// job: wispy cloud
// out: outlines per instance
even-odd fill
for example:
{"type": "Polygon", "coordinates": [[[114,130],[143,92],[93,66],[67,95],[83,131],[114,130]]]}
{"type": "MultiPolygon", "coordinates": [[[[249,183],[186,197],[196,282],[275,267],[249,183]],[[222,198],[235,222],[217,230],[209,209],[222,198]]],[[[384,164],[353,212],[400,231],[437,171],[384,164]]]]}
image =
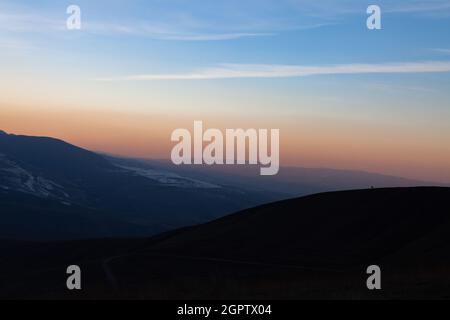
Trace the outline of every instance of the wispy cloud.
{"type": "Polygon", "coordinates": [[[116,25],[105,25],[104,27],[98,26],[90,28],[91,33],[117,33],[133,34],[137,36],[141,36],[154,39],[163,40],[197,41],[207,41],[230,40],[245,38],[260,37],[269,37],[276,36],[284,32],[291,31],[304,31],[332,26],[336,24],[335,22],[324,22],[322,23],[300,24],[282,27],[278,26],[272,28],[274,31],[263,31],[259,32],[255,31],[251,32],[234,32],[212,33],[186,33],[174,31],[175,30],[148,27],[140,29],[139,27],[116,25]],[[154,31],[155,28],[158,31],[154,31]]]}
{"type": "Polygon", "coordinates": [[[168,27],[157,24],[141,23],[120,24],[108,23],[86,23],[83,27],[86,32],[101,35],[123,35],[141,37],[158,40],[181,41],[213,41],[232,40],[244,38],[274,36],[276,33],[268,32],[208,32],[184,32],[178,31],[173,28],[168,27]]]}
{"type": "Polygon", "coordinates": [[[371,74],[406,73],[429,73],[450,72],[450,61],[434,61],[430,62],[392,63],[378,64],[347,64],[324,66],[277,65],[245,64],[223,64],[216,67],[204,69],[189,73],[169,74],[147,74],[97,78],[96,81],[143,81],[166,80],[208,80],[221,79],[244,78],[277,78],[300,77],[319,75],[371,74]]]}
{"type": "Polygon", "coordinates": [[[141,37],[160,40],[183,41],[211,41],[232,40],[244,38],[265,37],[275,36],[286,31],[298,31],[315,29],[333,25],[333,22],[315,22],[300,24],[288,24],[283,27],[279,25],[268,26],[268,25],[258,27],[241,25],[241,27],[237,26],[229,27],[213,27],[191,28],[173,24],[162,23],[134,22],[125,24],[94,22],[92,23],[88,22],[83,25],[84,30],[89,33],[104,35],[124,35],[141,37]],[[252,30],[250,31],[241,31],[243,30],[252,30]]]}
{"type": "Polygon", "coordinates": [[[387,4],[387,11],[390,12],[417,13],[444,12],[448,12],[450,9],[450,2],[447,0],[429,0],[425,1],[421,0],[409,0],[407,1],[404,0],[400,1],[395,1],[387,4]]]}
{"type": "MultiPolygon", "coordinates": [[[[125,15],[115,12],[107,20],[95,19],[93,15],[89,16],[85,15],[82,21],[82,31],[86,34],[91,34],[103,36],[124,36],[173,41],[222,41],[248,38],[271,37],[286,31],[294,31],[315,29],[337,23],[333,20],[325,19],[315,17],[314,10],[310,13],[314,18],[308,18],[309,12],[298,11],[288,0],[284,1],[264,0],[253,1],[255,0],[244,1],[230,0],[225,2],[219,1],[211,4],[204,8],[200,1],[193,1],[192,6],[187,3],[179,6],[174,2],[168,1],[154,6],[153,10],[137,18],[130,19],[125,15]]],[[[0,31],[23,33],[42,33],[46,34],[66,31],[66,13],[62,9],[58,14],[54,11],[42,11],[34,6],[18,6],[13,2],[9,2],[7,7],[0,7],[0,31]]]]}
{"type": "MultiPolygon", "coordinates": [[[[371,3],[367,3],[360,0],[324,0],[320,1],[312,0],[290,0],[297,10],[311,16],[330,17],[351,14],[360,14],[371,3]]],[[[419,13],[427,14],[435,12],[438,13],[449,13],[450,9],[450,2],[447,0],[379,0],[372,4],[376,4],[379,5],[384,13],[419,13]]]]}
{"type": "Polygon", "coordinates": [[[446,48],[435,48],[431,50],[433,51],[433,52],[441,54],[448,55],[446,54],[450,55],[450,49],[446,48]]]}
{"type": "MultiPolygon", "coordinates": [[[[358,15],[365,14],[366,4],[358,0],[250,0],[246,1],[232,0],[212,2],[206,6],[200,1],[181,3],[174,1],[165,1],[157,4],[153,3],[148,4],[152,9],[136,18],[125,20],[127,16],[120,11],[115,12],[106,20],[97,19],[92,15],[84,15],[82,27],[85,34],[90,34],[107,36],[122,35],[161,40],[178,41],[222,41],[249,38],[274,36],[287,31],[314,29],[341,23],[343,19],[349,15],[358,15]]],[[[43,11],[35,6],[18,6],[12,1],[4,1],[10,4],[6,7],[0,6],[0,31],[30,33],[40,32],[45,33],[66,31],[66,13],[62,9],[58,14],[53,11],[43,11]]],[[[450,0],[379,0],[377,4],[381,6],[384,13],[450,14],[450,0]]]]}
{"type": "Polygon", "coordinates": [[[150,37],[154,39],[166,40],[191,41],[213,41],[232,40],[244,38],[259,37],[274,36],[276,33],[223,33],[221,34],[147,34],[147,37],[150,37]]]}
{"type": "MultiPolygon", "coordinates": [[[[188,32],[177,31],[173,28],[164,27],[156,24],[152,25],[145,23],[115,24],[116,23],[91,22],[87,22],[82,25],[82,30],[89,34],[104,35],[108,36],[117,35],[123,35],[139,37],[143,37],[151,39],[178,41],[219,41],[240,39],[245,38],[274,36],[274,32],[188,32]]],[[[64,19],[54,19],[34,14],[12,14],[0,13],[0,30],[18,33],[32,33],[65,32],[67,31],[64,19]]],[[[304,28],[314,28],[319,26],[307,26],[304,28]]]]}

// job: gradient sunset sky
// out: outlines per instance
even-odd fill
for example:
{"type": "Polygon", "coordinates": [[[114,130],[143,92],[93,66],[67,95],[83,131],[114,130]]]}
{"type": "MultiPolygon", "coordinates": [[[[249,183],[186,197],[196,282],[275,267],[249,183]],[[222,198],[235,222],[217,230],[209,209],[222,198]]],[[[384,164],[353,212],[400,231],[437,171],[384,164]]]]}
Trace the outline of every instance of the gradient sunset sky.
{"type": "Polygon", "coordinates": [[[280,128],[282,165],[355,169],[441,182],[450,182],[450,0],[393,0],[389,1],[331,0],[236,0],[56,1],[18,1],[0,0],[0,129],[11,133],[57,137],[88,149],[122,155],[150,158],[170,158],[170,133],[177,128],[191,128],[194,120],[203,120],[205,127],[228,128],[280,128]],[[375,3],[382,8],[382,30],[371,31],[366,28],[367,6],[375,3]],[[82,12],[82,30],[66,30],[67,7],[72,4],[80,5],[82,12]]]}

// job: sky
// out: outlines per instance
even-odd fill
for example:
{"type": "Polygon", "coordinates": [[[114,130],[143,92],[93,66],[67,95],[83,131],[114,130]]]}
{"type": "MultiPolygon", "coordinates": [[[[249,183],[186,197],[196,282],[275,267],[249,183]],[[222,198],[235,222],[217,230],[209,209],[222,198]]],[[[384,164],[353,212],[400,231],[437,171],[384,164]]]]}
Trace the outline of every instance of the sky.
{"type": "Polygon", "coordinates": [[[121,155],[150,158],[169,158],[172,146],[169,135],[177,128],[192,128],[193,120],[202,120],[206,128],[280,128],[280,155],[281,165],[363,170],[426,180],[450,183],[450,1],[438,0],[333,0],[236,0],[24,1],[0,0],[0,129],[17,134],[53,136],[92,150],[121,155]],[[382,30],[367,30],[367,7],[373,3],[381,7],[382,30]],[[66,30],[67,7],[74,4],[81,8],[81,30],[66,30]]]}

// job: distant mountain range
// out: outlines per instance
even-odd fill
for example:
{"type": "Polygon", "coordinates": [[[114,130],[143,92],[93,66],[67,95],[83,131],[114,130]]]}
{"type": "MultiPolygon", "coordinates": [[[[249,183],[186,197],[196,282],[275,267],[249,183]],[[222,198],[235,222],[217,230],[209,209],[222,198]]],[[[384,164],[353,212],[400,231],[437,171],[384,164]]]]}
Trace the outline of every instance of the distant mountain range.
{"type": "Polygon", "coordinates": [[[176,166],[164,161],[119,158],[92,152],[54,138],[14,135],[0,131],[0,205],[2,222],[0,232],[2,238],[29,240],[52,240],[112,237],[133,237],[148,236],[186,226],[206,222],[236,211],[262,204],[298,196],[327,191],[376,187],[400,187],[432,184],[418,181],[361,172],[320,169],[282,168],[279,175],[272,177],[260,176],[256,167],[249,166],[239,167],[176,166]]]}
{"type": "Polygon", "coordinates": [[[283,198],[290,198],[317,193],[333,191],[375,188],[401,187],[422,186],[450,186],[446,184],[404,178],[361,171],[343,170],[320,168],[282,167],[277,175],[271,176],[260,176],[259,171],[259,167],[250,165],[242,166],[176,166],[168,161],[160,160],[141,160],[153,166],[173,172],[178,172],[184,176],[200,178],[206,181],[213,181],[225,185],[238,186],[245,189],[264,191],[274,193],[283,198]]]}
{"type": "Polygon", "coordinates": [[[126,298],[175,299],[297,299],[320,298],[332,299],[387,298],[449,298],[450,270],[450,188],[419,187],[346,191],[320,194],[268,204],[243,211],[205,224],[173,231],[150,238],[136,239],[118,239],[41,243],[0,241],[0,297],[43,298],[126,298]],[[80,265],[85,277],[83,291],[75,293],[66,290],[62,279],[68,264],[80,265]],[[382,291],[372,292],[366,289],[366,267],[373,264],[380,265],[382,272],[382,291]]]}

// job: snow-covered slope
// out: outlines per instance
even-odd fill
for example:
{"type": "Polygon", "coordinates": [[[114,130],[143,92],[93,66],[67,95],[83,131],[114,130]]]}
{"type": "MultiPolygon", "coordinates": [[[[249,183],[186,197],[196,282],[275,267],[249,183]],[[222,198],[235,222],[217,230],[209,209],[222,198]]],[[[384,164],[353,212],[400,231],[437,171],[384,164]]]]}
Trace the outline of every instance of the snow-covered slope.
{"type": "Polygon", "coordinates": [[[169,186],[183,188],[194,188],[213,189],[217,189],[221,188],[221,186],[214,184],[195,179],[184,177],[178,174],[167,171],[151,169],[149,168],[143,168],[121,165],[116,165],[120,168],[137,176],[141,176],[149,179],[159,183],[165,186],[169,186]]]}
{"type": "Polygon", "coordinates": [[[40,197],[63,199],[68,199],[69,195],[64,191],[64,187],[53,181],[45,177],[29,171],[24,168],[16,162],[10,159],[5,155],[0,153],[0,189],[16,191],[27,193],[40,197]]]}

